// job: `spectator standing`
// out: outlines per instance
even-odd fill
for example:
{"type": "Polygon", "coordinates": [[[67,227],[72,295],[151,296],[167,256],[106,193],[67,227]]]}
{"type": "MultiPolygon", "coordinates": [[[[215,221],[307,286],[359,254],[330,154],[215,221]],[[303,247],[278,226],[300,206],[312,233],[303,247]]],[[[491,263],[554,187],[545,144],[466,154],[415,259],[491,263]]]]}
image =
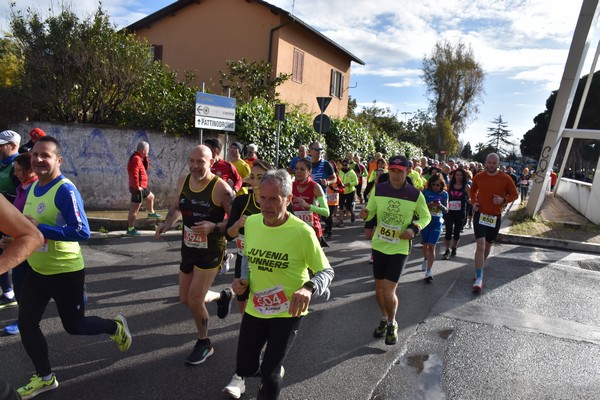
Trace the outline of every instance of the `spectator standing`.
{"type": "MultiPolygon", "coordinates": [[[[246,162],[250,169],[252,168],[254,161],[256,161],[258,157],[257,150],[258,152],[258,146],[255,144],[249,144],[246,149],[247,151],[246,157],[244,159],[245,163],[246,162]]],[[[241,153],[242,149],[241,151],[240,149],[240,155],[241,153]]],[[[241,174],[239,170],[237,171],[241,174]]]]}
{"type": "Polygon", "coordinates": [[[148,157],[149,151],[149,143],[141,140],[137,145],[135,152],[130,156],[127,167],[129,182],[129,191],[131,195],[131,201],[128,216],[128,228],[126,234],[132,236],[139,236],[142,234],[135,229],[135,222],[137,218],[137,213],[141,206],[142,201],[146,201],[147,218],[157,219],[161,217],[154,209],[154,203],[155,197],[148,187],[148,178],[147,171],[150,165],[148,157]]]}

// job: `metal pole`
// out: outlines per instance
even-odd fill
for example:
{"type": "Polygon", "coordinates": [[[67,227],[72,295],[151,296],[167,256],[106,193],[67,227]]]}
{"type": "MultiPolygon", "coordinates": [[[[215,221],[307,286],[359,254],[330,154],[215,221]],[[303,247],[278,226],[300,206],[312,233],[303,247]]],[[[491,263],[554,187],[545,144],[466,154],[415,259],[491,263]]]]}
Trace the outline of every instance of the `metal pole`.
{"type": "MultiPolygon", "coordinates": [[[[203,142],[203,130],[201,127],[199,135],[200,143],[201,145],[203,142]]],[[[205,93],[205,84],[203,81],[202,86],[202,92],[205,93]]]]}
{"type": "Polygon", "coordinates": [[[277,121],[276,141],[276,152],[275,167],[278,168],[279,166],[279,151],[280,137],[281,121],[277,121]]]}

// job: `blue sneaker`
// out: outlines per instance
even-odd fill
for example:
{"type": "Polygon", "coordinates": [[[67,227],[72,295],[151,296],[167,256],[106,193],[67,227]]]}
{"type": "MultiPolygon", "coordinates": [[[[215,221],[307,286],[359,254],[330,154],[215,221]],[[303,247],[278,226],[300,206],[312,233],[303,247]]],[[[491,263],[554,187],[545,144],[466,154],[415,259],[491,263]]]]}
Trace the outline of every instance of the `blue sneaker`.
{"type": "Polygon", "coordinates": [[[16,335],[20,333],[17,322],[14,322],[14,323],[7,325],[3,330],[6,334],[11,335],[16,335]]]}
{"type": "Polygon", "coordinates": [[[141,232],[140,232],[135,229],[128,229],[126,233],[126,235],[131,236],[140,236],[142,235],[141,232]]]}

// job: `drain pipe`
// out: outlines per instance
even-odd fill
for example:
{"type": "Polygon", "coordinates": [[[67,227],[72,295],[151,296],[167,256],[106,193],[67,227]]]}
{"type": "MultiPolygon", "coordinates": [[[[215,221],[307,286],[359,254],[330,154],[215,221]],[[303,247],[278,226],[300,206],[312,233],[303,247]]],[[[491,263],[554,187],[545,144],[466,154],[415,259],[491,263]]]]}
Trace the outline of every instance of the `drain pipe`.
{"type": "Polygon", "coordinates": [[[268,62],[272,67],[272,62],[271,57],[272,59],[273,41],[273,36],[275,31],[280,29],[285,26],[293,22],[294,21],[293,19],[289,21],[272,28],[270,31],[269,43],[268,58],[268,62]]]}

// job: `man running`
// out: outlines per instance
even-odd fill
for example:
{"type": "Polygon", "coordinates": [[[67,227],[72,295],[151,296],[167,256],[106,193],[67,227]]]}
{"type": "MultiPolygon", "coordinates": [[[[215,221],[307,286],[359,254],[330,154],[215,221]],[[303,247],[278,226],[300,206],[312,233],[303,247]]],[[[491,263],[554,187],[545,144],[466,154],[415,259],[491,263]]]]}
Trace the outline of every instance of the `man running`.
{"type": "Polygon", "coordinates": [[[373,273],[375,280],[375,290],[376,298],[382,317],[378,326],[373,333],[376,338],[385,337],[385,345],[395,345],[398,340],[397,332],[398,325],[395,319],[398,305],[398,299],[396,293],[397,285],[406,263],[411,249],[411,241],[422,227],[427,226],[431,219],[425,198],[421,192],[406,181],[408,162],[404,156],[392,156],[388,162],[389,180],[375,186],[369,197],[366,208],[361,211],[360,216],[367,222],[375,218],[377,224],[372,236],[373,273]]]}
{"type": "Polygon", "coordinates": [[[483,287],[483,271],[485,262],[490,253],[492,245],[498,234],[501,223],[501,214],[505,204],[515,201],[518,197],[517,189],[511,177],[504,173],[500,173],[498,169],[500,158],[496,153],[490,153],[486,158],[484,170],[473,177],[469,194],[474,213],[473,224],[476,241],[476,249],[474,258],[476,278],[472,288],[473,292],[480,292],[483,287]]]}
{"type": "Polygon", "coordinates": [[[242,295],[249,286],[249,300],[241,323],[236,360],[236,372],[231,381],[223,390],[234,398],[239,398],[245,391],[245,378],[255,376],[260,370],[261,384],[257,398],[273,400],[278,398],[284,371],[282,363],[296,336],[303,316],[307,314],[310,301],[313,296],[322,295],[335,275],[312,228],[286,210],[293,198],[291,177],[286,170],[264,172],[260,185],[260,202],[261,214],[250,215],[245,222],[245,241],[244,252],[248,259],[250,271],[249,277],[236,278],[233,283],[234,292],[242,295]],[[264,358],[260,361],[261,350],[266,343],[264,358]],[[316,274],[310,280],[309,269],[316,274]]]}
{"type": "Polygon", "coordinates": [[[62,147],[55,137],[45,136],[37,141],[32,150],[32,167],[39,180],[30,186],[23,213],[39,230],[45,238],[44,244],[27,259],[31,269],[26,275],[22,287],[19,303],[18,323],[21,334],[22,344],[34,365],[36,373],[28,383],[17,390],[23,399],[29,399],[41,393],[58,388],[58,382],[51,368],[48,353],[48,345],[39,325],[50,299],[54,300],[63,326],[67,333],[74,335],[88,335],[109,334],[122,352],[127,351],[131,345],[132,340],[125,317],[118,313],[114,321],[94,316],[85,316],[84,283],[84,262],[78,242],[86,240],[91,236],[81,196],[76,188],[60,171],[62,160],[62,147]]]}
{"type": "Polygon", "coordinates": [[[198,333],[198,338],[193,350],[184,362],[190,365],[199,365],[215,352],[208,337],[208,327],[209,313],[205,303],[216,301],[218,306],[218,318],[224,318],[228,315],[232,294],[231,289],[225,289],[220,293],[209,290],[221,266],[226,246],[224,216],[230,214],[234,193],[227,183],[211,172],[211,168],[215,160],[210,148],[204,145],[199,145],[190,150],[188,162],[189,173],[179,178],[176,191],[164,222],[158,225],[155,238],[160,239],[161,234],[167,231],[181,218],[183,219],[183,229],[179,278],[179,294],[180,302],[188,306],[192,312],[198,333]]]}

